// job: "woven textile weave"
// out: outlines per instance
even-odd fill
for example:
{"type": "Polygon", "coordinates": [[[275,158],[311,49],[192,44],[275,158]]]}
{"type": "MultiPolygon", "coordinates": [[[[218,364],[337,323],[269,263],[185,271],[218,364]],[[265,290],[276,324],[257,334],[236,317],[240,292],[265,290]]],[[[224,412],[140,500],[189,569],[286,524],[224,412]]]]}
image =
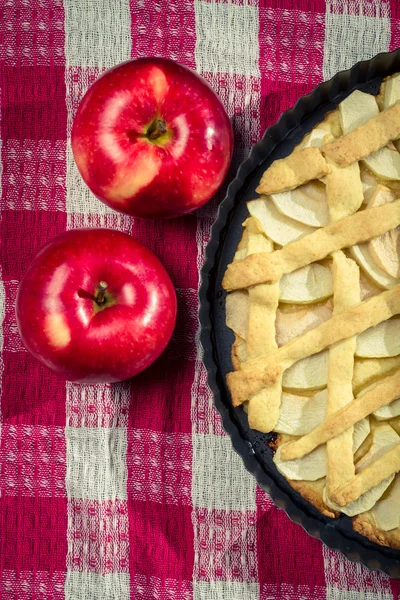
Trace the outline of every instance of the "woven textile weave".
{"type": "Polygon", "coordinates": [[[393,0],[0,0],[0,136],[1,140],[0,269],[0,600],[321,600],[399,600],[400,582],[351,562],[323,546],[287,518],[256,485],[233,450],[213,405],[201,359],[197,320],[199,273],[217,205],[224,192],[193,215],[166,222],[143,221],[119,215],[98,202],[84,185],[74,164],[69,141],[73,117],[86,88],[107,68],[130,57],[154,55],[175,59],[200,72],[218,93],[232,119],[235,133],[235,153],[230,178],[254,142],[296,99],[339,70],[400,45],[400,4],[393,0]],[[24,349],[15,324],[14,305],[18,283],[39,246],[61,231],[82,226],[105,226],[128,232],[152,249],[165,264],[176,287],[179,307],[177,326],[169,348],[153,366],[130,382],[93,386],[64,383],[40,366],[24,349]]]}

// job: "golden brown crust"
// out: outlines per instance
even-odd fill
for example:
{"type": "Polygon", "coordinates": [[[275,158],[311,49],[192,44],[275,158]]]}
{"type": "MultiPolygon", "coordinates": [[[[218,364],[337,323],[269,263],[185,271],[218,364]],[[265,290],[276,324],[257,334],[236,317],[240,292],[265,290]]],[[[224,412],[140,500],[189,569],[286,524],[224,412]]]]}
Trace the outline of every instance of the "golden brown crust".
{"type": "Polygon", "coordinates": [[[355,396],[364,388],[378,381],[382,378],[392,373],[396,370],[400,369],[400,356],[394,356],[396,357],[380,358],[372,358],[356,359],[354,367],[353,382],[353,392],[355,396]]]}
{"type": "MultiPolygon", "coordinates": [[[[249,358],[256,357],[264,353],[272,351],[277,348],[275,324],[280,292],[279,283],[261,284],[248,289],[249,300],[247,330],[246,351],[249,358]]],[[[279,417],[279,409],[281,402],[282,388],[280,379],[269,390],[261,390],[253,397],[249,398],[248,409],[249,426],[262,432],[269,432],[274,428],[279,417]]],[[[255,217],[249,217],[244,224],[248,233],[247,240],[247,256],[262,251],[269,252],[273,251],[273,243],[263,235],[260,222],[255,217]]]]}
{"type": "Polygon", "coordinates": [[[400,443],[371,463],[366,467],[360,471],[349,481],[332,492],[331,496],[332,500],[340,506],[344,506],[356,500],[363,494],[370,489],[374,487],[400,470],[400,443]]]}
{"type": "Polygon", "coordinates": [[[319,149],[314,147],[310,147],[295,152],[283,159],[274,161],[268,169],[263,174],[258,187],[256,189],[257,193],[267,195],[290,190],[313,179],[319,179],[328,173],[329,169],[326,162],[319,149]]]}
{"type": "Polygon", "coordinates": [[[248,229],[244,228],[242,234],[242,235],[237,247],[237,250],[241,250],[247,248],[248,234],[247,230],[248,229]]]}
{"type": "Polygon", "coordinates": [[[327,161],[332,171],[326,177],[326,188],[330,219],[332,222],[339,220],[356,212],[360,207],[363,202],[364,198],[359,166],[357,162],[347,167],[341,168],[328,159],[327,161]]]}
{"type": "Polygon", "coordinates": [[[275,326],[276,314],[279,302],[279,282],[272,284],[260,284],[249,289],[249,313],[248,320],[247,349],[248,357],[253,358],[270,352],[277,348],[275,326]]]}
{"type": "MultiPolygon", "coordinates": [[[[356,337],[354,336],[331,347],[329,351],[328,392],[326,415],[328,417],[353,400],[352,384],[354,363],[354,355],[356,347],[356,337]]],[[[350,427],[336,437],[327,442],[327,493],[329,498],[335,489],[353,477],[355,473],[353,454],[353,427],[350,427]]],[[[360,301],[359,269],[354,261],[346,257],[342,251],[333,254],[334,314],[338,314],[360,301]]]]}
{"type": "Polygon", "coordinates": [[[389,142],[396,139],[400,136],[400,105],[395,104],[368,121],[342,137],[335,140],[323,146],[321,150],[324,155],[332,160],[340,166],[345,167],[368,156],[383,147],[389,142]]]}
{"type": "Polygon", "coordinates": [[[383,531],[377,528],[374,522],[374,520],[370,512],[366,512],[356,516],[352,521],[353,529],[362,535],[374,542],[383,546],[388,546],[394,549],[400,549],[400,526],[390,531],[383,531]]]}
{"type": "Polygon", "coordinates": [[[287,444],[282,450],[281,457],[282,460],[291,460],[302,457],[309,453],[317,447],[343,432],[349,427],[376,411],[377,409],[390,403],[394,399],[398,397],[398,392],[400,385],[400,370],[384,379],[370,390],[359,396],[351,402],[328,418],[311,432],[296,440],[287,444]]]}
{"type": "Polygon", "coordinates": [[[243,364],[241,370],[227,375],[227,381],[233,403],[236,406],[257,393],[260,389],[273,383],[281,373],[296,362],[319,352],[336,343],[358,334],[400,312],[400,285],[397,286],[376,296],[371,297],[324,322],[314,329],[302,335],[268,355],[264,355],[256,359],[250,360],[243,364]]]}
{"type": "Polygon", "coordinates": [[[262,432],[267,433],[273,430],[279,418],[279,411],[281,403],[282,393],[282,378],[278,378],[276,382],[270,387],[260,390],[256,395],[250,398],[248,405],[248,410],[249,426],[252,428],[262,432]]]}
{"type": "Polygon", "coordinates": [[[231,290],[244,288],[261,283],[270,283],[279,280],[282,276],[316,261],[324,259],[333,252],[368,240],[383,234],[397,227],[400,223],[400,199],[391,203],[361,211],[321,228],[282,248],[269,254],[265,253],[253,254],[242,260],[236,261],[228,265],[222,283],[225,290],[231,290]]]}
{"type": "MultiPolygon", "coordinates": [[[[352,131],[355,124],[375,114],[372,100],[357,92],[360,103],[360,112],[354,102],[332,112],[298,145],[290,156],[272,164],[262,177],[258,191],[265,194],[290,190],[316,177],[322,178],[326,188],[331,224],[277,251],[264,232],[260,221],[251,217],[246,220],[243,235],[234,258],[235,264],[227,270],[223,284],[229,290],[244,290],[232,295],[232,302],[245,320],[234,319],[235,342],[232,349],[233,372],[227,378],[234,404],[244,403],[250,427],[263,431],[272,430],[279,417],[280,423],[301,418],[301,408],[294,404],[281,410],[283,373],[295,362],[329,347],[328,395],[325,422],[310,433],[297,438],[279,435],[275,447],[283,445],[276,459],[286,477],[314,478],[325,473],[325,463],[311,477],[309,470],[314,468],[314,457],[305,455],[324,443],[317,451],[319,467],[326,454],[326,477],[315,481],[287,481],[291,486],[323,514],[333,518],[340,515],[339,508],[351,515],[368,507],[377,497],[383,502],[353,519],[354,529],[379,544],[400,548],[400,528],[385,532],[377,527],[388,529],[397,523],[397,494],[380,496],[382,487],[396,476],[387,472],[400,470],[400,444],[383,455],[376,454],[375,461],[354,467],[358,460],[373,451],[372,434],[359,446],[369,429],[356,426],[357,436],[353,435],[353,425],[363,417],[396,398],[400,387],[399,358],[354,360],[355,335],[399,312],[400,287],[386,297],[375,287],[367,296],[374,296],[371,304],[358,303],[359,283],[355,265],[340,251],[359,243],[379,239],[400,224],[400,200],[394,200],[388,212],[369,211],[373,206],[369,201],[367,211],[359,207],[370,198],[371,181],[363,176],[362,182],[357,160],[384,146],[400,150],[400,141],[388,141],[400,137],[400,108],[393,107],[352,131]],[[334,254],[334,314],[325,327],[317,326],[311,336],[304,335],[276,349],[276,341],[283,344],[294,336],[282,337],[282,330],[275,328],[280,278],[308,264],[334,254]],[[281,460],[301,461],[304,455],[305,461],[298,472],[281,460]],[[375,381],[375,386],[354,401],[352,395],[375,381]],[[372,500],[364,501],[364,495],[372,489],[375,493],[372,500]],[[343,136],[342,125],[352,132],[343,136]],[[346,271],[351,264],[355,273],[346,271]]],[[[398,96],[399,79],[388,89],[383,83],[378,99],[381,109],[398,96]]],[[[400,416],[387,421],[387,428],[393,427],[400,435],[400,416]]],[[[367,420],[373,433],[378,422],[371,415],[367,420]]],[[[400,182],[388,181],[387,186],[400,192],[400,182]]],[[[315,422],[321,422],[322,414],[315,422]]]]}
{"type": "Polygon", "coordinates": [[[307,501],[323,514],[328,517],[335,518],[341,514],[327,506],[323,500],[323,492],[325,485],[325,479],[321,480],[313,481],[301,481],[287,480],[291,487],[296,491],[307,501]]]}
{"type": "Polygon", "coordinates": [[[234,370],[238,370],[240,367],[242,361],[241,360],[240,356],[241,356],[239,348],[245,341],[236,334],[235,335],[235,339],[232,348],[231,356],[233,368],[234,370]]]}

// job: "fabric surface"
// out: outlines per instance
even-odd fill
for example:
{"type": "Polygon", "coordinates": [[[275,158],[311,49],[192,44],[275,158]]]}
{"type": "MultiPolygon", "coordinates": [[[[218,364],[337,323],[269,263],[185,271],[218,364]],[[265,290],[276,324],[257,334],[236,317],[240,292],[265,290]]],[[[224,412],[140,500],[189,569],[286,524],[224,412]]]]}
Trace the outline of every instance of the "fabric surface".
{"type": "Polygon", "coordinates": [[[72,157],[69,138],[75,112],[85,90],[107,68],[130,57],[153,55],[173,58],[199,71],[220,95],[235,129],[235,154],[229,178],[268,125],[319,82],[360,60],[400,45],[400,4],[391,0],[0,0],[1,211],[0,216],[0,426],[0,600],[128,600],[320,600],[398,600],[400,582],[352,563],[314,539],[287,518],[256,485],[232,449],[213,404],[201,358],[197,320],[199,273],[210,231],[223,190],[207,206],[184,218],[163,222],[137,220],[110,211],[93,197],[79,176],[72,157]],[[82,226],[105,226],[128,232],[151,248],[165,264],[177,289],[179,309],[176,330],[168,349],[153,366],[130,382],[95,386],[66,384],[41,367],[23,348],[15,323],[14,304],[19,280],[39,247],[61,231],[82,226]]]}

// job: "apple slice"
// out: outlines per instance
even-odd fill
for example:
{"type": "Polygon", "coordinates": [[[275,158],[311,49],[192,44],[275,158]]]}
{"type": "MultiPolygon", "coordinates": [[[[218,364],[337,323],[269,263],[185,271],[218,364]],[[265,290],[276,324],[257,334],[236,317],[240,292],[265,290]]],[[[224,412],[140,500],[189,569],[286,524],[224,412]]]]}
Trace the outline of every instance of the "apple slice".
{"type": "Polygon", "coordinates": [[[378,294],[383,290],[379,287],[369,278],[360,270],[360,293],[361,301],[378,294]]]}
{"type": "Polygon", "coordinates": [[[241,248],[237,250],[234,256],[234,261],[240,260],[245,258],[247,254],[247,248],[241,248]]]}
{"type": "Polygon", "coordinates": [[[248,359],[246,341],[236,334],[236,338],[232,347],[232,361],[234,369],[237,370],[240,368],[241,363],[246,362],[248,359]]]}
{"type": "Polygon", "coordinates": [[[371,510],[371,513],[374,519],[376,526],[383,531],[389,531],[398,527],[400,523],[400,512],[399,508],[400,504],[400,474],[397,474],[391,487],[385,494],[383,498],[379,500],[371,510]]]}
{"type": "MultiPolygon", "coordinates": [[[[400,74],[396,74],[385,81],[384,86],[384,95],[383,99],[382,108],[384,110],[397,103],[400,99],[400,74]]],[[[398,151],[400,148],[400,140],[396,140],[393,142],[398,151]]]]}
{"type": "MultiPolygon", "coordinates": [[[[376,238],[372,238],[368,243],[368,248],[377,265],[391,276],[398,279],[400,275],[400,260],[399,256],[400,240],[400,227],[398,227],[376,238]]],[[[368,207],[373,207],[392,202],[396,199],[397,195],[391,190],[379,184],[375,192],[371,197],[368,207]]]]}
{"type": "Polygon", "coordinates": [[[302,481],[314,481],[326,476],[326,445],[320,446],[302,458],[286,461],[281,461],[281,450],[286,444],[281,445],[283,446],[279,446],[274,456],[273,460],[278,470],[287,478],[291,480],[302,481]]]}
{"type": "Polygon", "coordinates": [[[357,339],[355,355],[359,357],[370,358],[381,358],[392,357],[400,355],[400,319],[396,318],[390,320],[384,321],[375,326],[368,329],[356,337],[357,339]]]}
{"type": "Polygon", "coordinates": [[[302,141],[296,146],[295,151],[309,147],[321,147],[324,142],[324,138],[328,133],[336,137],[340,137],[342,134],[338,109],[334,109],[326,114],[324,120],[317,125],[312,131],[305,135],[302,141]]]}
{"type": "Polygon", "coordinates": [[[331,130],[327,127],[323,128],[323,123],[316,127],[309,133],[305,136],[300,144],[296,148],[297,151],[304,148],[313,147],[321,147],[323,144],[323,139],[331,130]]]}
{"type": "Polygon", "coordinates": [[[247,339],[247,335],[249,312],[249,298],[247,290],[237,290],[228,294],[226,298],[226,325],[243,339],[247,339]]]}
{"type": "MultiPolygon", "coordinates": [[[[287,461],[282,461],[280,457],[281,453],[281,449],[285,444],[278,447],[273,460],[278,470],[286,477],[292,480],[315,481],[325,476],[327,467],[326,458],[326,444],[320,446],[307,455],[301,458],[287,461]]],[[[370,428],[368,419],[363,419],[354,426],[353,441],[353,452],[355,452],[369,434],[370,428]]],[[[322,396],[322,392],[320,392],[320,399],[322,396]]]]}
{"type": "Polygon", "coordinates": [[[361,420],[354,425],[353,440],[353,453],[355,454],[362,444],[366,439],[370,433],[370,421],[368,417],[361,420]]]}
{"type": "Polygon", "coordinates": [[[386,146],[366,157],[363,162],[371,172],[381,180],[400,180],[400,155],[397,150],[386,146]]]}
{"type": "Polygon", "coordinates": [[[329,350],[326,350],[319,353],[301,360],[285,371],[283,375],[283,387],[287,390],[314,390],[326,387],[328,378],[329,350]]]}
{"type": "MultiPolygon", "coordinates": [[[[374,412],[374,416],[375,416],[377,420],[387,420],[395,418],[400,416],[400,399],[395,399],[394,401],[387,405],[381,408],[374,412]]],[[[399,394],[400,396],[400,391],[399,394]]]]}
{"type": "Polygon", "coordinates": [[[304,308],[296,310],[286,311],[278,310],[276,316],[276,339],[278,346],[283,346],[293,339],[314,328],[331,318],[332,314],[332,305],[321,305],[304,308]]]}
{"type": "Polygon", "coordinates": [[[380,113],[374,96],[357,90],[355,90],[344,100],[339,105],[340,120],[343,134],[347,134],[370,119],[375,117],[380,113]]]}
{"type": "Polygon", "coordinates": [[[327,389],[325,388],[311,397],[301,396],[290,394],[283,392],[282,395],[279,419],[275,427],[276,432],[295,436],[299,436],[307,434],[323,422],[325,418],[327,398],[327,389]]]}
{"type": "Polygon", "coordinates": [[[362,243],[364,244],[354,245],[349,249],[350,253],[366,274],[382,288],[389,289],[393,287],[398,283],[396,279],[391,276],[378,266],[373,259],[368,248],[368,243],[362,243]]]}
{"type": "Polygon", "coordinates": [[[323,227],[329,223],[329,214],[325,184],[317,181],[312,181],[290,191],[271,195],[271,198],[275,205],[282,214],[297,221],[313,227],[323,227]]]}
{"type": "MultiPolygon", "coordinates": [[[[296,395],[283,392],[282,396],[279,419],[274,429],[279,433],[295,436],[301,436],[307,434],[321,424],[325,419],[327,399],[327,389],[325,388],[310,397],[296,395]]],[[[369,419],[365,418],[358,422],[354,430],[354,452],[356,452],[368,435],[370,431],[369,419]]]]}
{"type": "Polygon", "coordinates": [[[274,242],[283,246],[315,231],[314,228],[289,218],[281,213],[274,204],[271,199],[265,197],[260,199],[249,201],[247,205],[250,214],[258,219],[262,226],[264,233],[274,242]]]}
{"type": "Polygon", "coordinates": [[[385,86],[383,102],[383,110],[388,108],[400,100],[400,74],[396,74],[385,81],[385,86]]]}
{"type": "Polygon", "coordinates": [[[360,176],[361,180],[364,199],[364,203],[368,203],[373,195],[378,184],[378,179],[371,172],[367,170],[365,166],[361,164],[360,167],[360,176]]]}
{"type": "Polygon", "coordinates": [[[284,303],[303,304],[307,304],[319,302],[333,295],[333,287],[331,271],[329,267],[317,263],[313,263],[288,274],[283,276],[280,282],[280,302],[284,303]]]}
{"type": "MultiPolygon", "coordinates": [[[[399,443],[399,437],[392,427],[385,423],[377,426],[372,433],[372,444],[367,453],[356,463],[356,473],[359,472],[399,443]]],[[[326,492],[324,492],[324,499],[327,504],[333,508],[340,511],[349,516],[354,516],[371,509],[381,497],[394,479],[394,474],[363,494],[356,500],[344,507],[340,507],[335,503],[330,501],[326,496],[326,492]]]]}
{"type": "Polygon", "coordinates": [[[357,394],[366,387],[376,382],[383,377],[388,375],[400,368],[400,356],[385,358],[378,358],[356,359],[354,364],[353,383],[353,392],[357,394]]]}

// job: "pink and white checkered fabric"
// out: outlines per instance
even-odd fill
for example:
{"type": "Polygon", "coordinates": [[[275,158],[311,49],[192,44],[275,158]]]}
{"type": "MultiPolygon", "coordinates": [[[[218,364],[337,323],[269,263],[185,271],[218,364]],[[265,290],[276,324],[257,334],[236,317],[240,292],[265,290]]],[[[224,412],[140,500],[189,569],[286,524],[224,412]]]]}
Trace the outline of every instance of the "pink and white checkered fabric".
{"type": "Polygon", "coordinates": [[[0,0],[0,107],[1,111],[0,298],[0,600],[151,600],[379,600],[399,599],[400,583],[356,565],[311,538],[272,504],[243,466],[222,429],[208,389],[198,341],[197,315],[199,274],[218,199],[185,218],[164,222],[141,221],[113,213],[93,198],[80,179],[71,155],[69,136],[76,108],[85,90],[103,70],[130,57],[153,55],[173,58],[199,71],[220,95],[234,124],[236,149],[232,173],[265,128],[302,95],[339,70],[400,44],[400,5],[393,0],[0,0]],[[110,386],[81,386],[60,381],[35,362],[23,348],[15,324],[14,303],[18,282],[38,248],[57,233],[79,226],[107,226],[127,231],[150,247],[163,260],[177,289],[179,305],[178,323],[172,342],[158,362],[132,381],[110,386]]]}

